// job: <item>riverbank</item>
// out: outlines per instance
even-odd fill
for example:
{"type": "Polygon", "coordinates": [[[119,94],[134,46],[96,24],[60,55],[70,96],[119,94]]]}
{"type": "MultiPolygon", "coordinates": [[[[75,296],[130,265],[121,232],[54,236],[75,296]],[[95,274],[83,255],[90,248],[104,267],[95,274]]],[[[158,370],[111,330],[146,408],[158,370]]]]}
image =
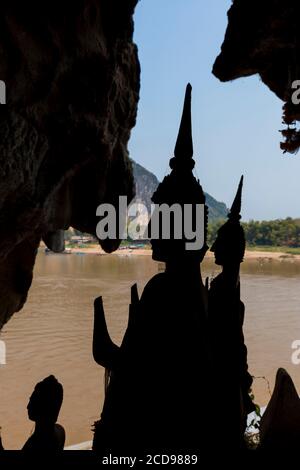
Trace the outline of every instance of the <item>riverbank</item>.
{"type": "MultiPolygon", "coordinates": [[[[300,254],[296,248],[294,252],[290,249],[280,251],[280,248],[276,247],[271,248],[270,246],[266,249],[260,249],[255,248],[247,249],[245,253],[245,259],[258,259],[256,260],[265,259],[269,259],[283,261],[281,260],[292,261],[300,261],[300,254]]],[[[95,244],[90,244],[85,247],[68,247],[67,245],[66,251],[67,253],[76,254],[83,254],[108,255],[104,251],[99,245],[95,244]]],[[[152,252],[150,246],[145,248],[141,248],[121,247],[112,254],[119,256],[151,256],[152,252]]],[[[213,258],[213,252],[208,251],[206,255],[207,258],[213,258]]]]}

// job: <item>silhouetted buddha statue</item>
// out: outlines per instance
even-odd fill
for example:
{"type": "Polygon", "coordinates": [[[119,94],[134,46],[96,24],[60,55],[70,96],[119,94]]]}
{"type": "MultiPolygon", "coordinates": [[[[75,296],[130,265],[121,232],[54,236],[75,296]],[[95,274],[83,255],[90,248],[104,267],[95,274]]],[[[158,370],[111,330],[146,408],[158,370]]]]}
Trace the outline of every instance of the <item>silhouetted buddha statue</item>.
{"type": "Polygon", "coordinates": [[[248,373],[247,358],[247,349],[244,343],[243,329],[244,313],[245,308],[240,299],[240,281],[239,276],[240,264],[243,260],[245,249],[245,241],[244,230],[240,223],[241,200],[243,181],[242,176],[237,193],[228,216],[228,220],[218,231],[217,237],[211,249],[214,253],[216,264],[222,266],[222,271],[211,283],[209,293],[209,314],[208,319],[210,330],[210,343],[212,348],[214,377],[213,382],[214,405],[213,409],[215,426],[215,433],[219,433],[223,445],[228,449],[243,447],[244,443],[243,439],[247,420],[247,414],[255,409],[249,396],[253,377],[248,373]]]}
{"type": "MultiPolygon", "coordinates": [[[[57,421],[60,410],[63,400],[63,387],[52,374],[37,384],[36,385],[27,405],[28,416],[30,420],[35,422],[35,429],[22,448],[23,452],[40,453],[48,457],[53,453],[61,452],[64,448],[65,438],[65,430],[57,421]]],[[[0,436],[0,450],[4,450],[2,444],[0,436]]]]}
{"type": "MultiPolygon", "coordinates": [[[[158,451],[200,449],[206,434],[206,423],[208,387],[207,378],[207,293],[202,283],[200,264],[207,250],[206,240],[207,206],[201,228],[204,233],[204,244],[196,250],[187,250],[185,238],[175,239],[175,230],[172,226],[170,239],[152,239],[153,259],[165,262],[167,270],[154,276],[146,286],[139,301],[134,289],[127,330],[119,350],[111,341],[107,332],[101,300],[95,301],[94,357],[98,363],[110,369],[110,378],[100,421],[96,423],[93,449],[100,453],[120,449],[140,451],[151,449],[158,451]],[[105,346],[97,345],[97,337],[105,346]]],[[[191,130],[191,86],[187,85],[184,108],[174,154],[170,162],[171,172],[158,187],[152,199],[155,204],[190,204],[194,212],[197,205],[205,205],[205,196],[201,186],[193,175],[193,148],[191,130]]]]}

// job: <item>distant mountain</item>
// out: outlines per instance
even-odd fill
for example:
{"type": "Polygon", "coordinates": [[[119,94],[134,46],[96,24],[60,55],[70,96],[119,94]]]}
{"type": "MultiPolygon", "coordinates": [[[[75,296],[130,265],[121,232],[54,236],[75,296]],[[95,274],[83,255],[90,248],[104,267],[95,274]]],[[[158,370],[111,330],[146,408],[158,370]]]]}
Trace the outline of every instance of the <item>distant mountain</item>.
{"type": "MultiPolygon", "coordinates": [[[[151,197],[158,185],[159,181],[155,175],[149,171],[139,164],[132,160],[133,169],[133,173],[135,181],[136,187],[136,199],[142,201],[147,207],[149,210],[151,203],[151,197]]],[[[228,211],[226,205],[222,202],[218,201],[211,196],[205,192],[206,198],[206,203],[209,209],[209,221],[213,222],[217,220],[226,218],[228,211]]]]}
{"type": "Polygon", "coordinates": [[[213,222],[217,220],[224,219],[226,218],[228,214],[228,210],[225,204],[225,203],[217,201],[217,200],[207,193],[205,193],[206,199],[206,203],[209,209],[209,222],[213,222]]]}

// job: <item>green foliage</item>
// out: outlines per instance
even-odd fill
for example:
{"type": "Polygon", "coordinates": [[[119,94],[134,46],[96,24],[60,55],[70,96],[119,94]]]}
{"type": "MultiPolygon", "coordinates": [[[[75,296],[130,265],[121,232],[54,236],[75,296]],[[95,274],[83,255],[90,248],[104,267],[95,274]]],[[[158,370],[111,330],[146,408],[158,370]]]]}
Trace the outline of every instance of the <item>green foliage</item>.
{"type": "Polygon", "coordinates": [[[288,217],[289,218],[270,221],[263,221],[259,222],[255,221],[251,221],[248,223],[243,223],[243,225],[247,242],[250,246],[284,246],[288,248],[295,248],[300,247],[300,225],[299,220],[288,217]]]}
{"type": "MultiPolygon", "coordinates": [[[[293,254],[297,254],[297,250],[300,246],[300,220],[289,218],[269,221],[256,221],[252,220],[247,223],[242,223],[245,233],[247,244],[249,248],[254,247],[260,247],[266,251],[272,247],[285,247],[285,251],[293,254]]],[[[215,239],[218,229],[225,221],[220,220],[208,225],[208,242],[210,246],[215,239]]]]}

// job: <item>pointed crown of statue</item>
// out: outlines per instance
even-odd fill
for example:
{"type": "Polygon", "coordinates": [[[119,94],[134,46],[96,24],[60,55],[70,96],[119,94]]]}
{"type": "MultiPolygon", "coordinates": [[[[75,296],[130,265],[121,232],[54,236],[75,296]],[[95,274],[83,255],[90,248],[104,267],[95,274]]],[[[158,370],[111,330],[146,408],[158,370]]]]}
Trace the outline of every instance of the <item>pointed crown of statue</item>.
{"type": "Polygon", "coordinates": [[[238,225],[241,218],[240,212],[241,212],[242,195],[243,183],[243,176],[242,174],[239,184],[237,192],[228,215],[228,222],[231,223],[238,223],[238,225]]]}
{"type": "Polygon", "coordinates": [[[189,83],[186,88],[184,104],[179,131],[174,151],[174,157],[170,159],[169,165],[172,171],[164,179],[159,185],[152,197],[152,201],[157,204],[166,203],[190,203],[205,204],[205,196],[198,180],[197,181],[192,172],[195,164],[193,157],[192,125],[191,120],[191,94],[192,88],[189,83]]]}
{"type": "MultiPolygon", "coordinates": [[[[241,176],[237,192],[228,215],[228,219],[224,225],[218,230],[218,234],[216,242],[218,243],[218,251],[223,250],[225,256],[227,257],[231,256],[240,259],[241,262],[244,256],[245,248],[245,237],[243,228],[240,223],[241,215],[242,192],[243,186],[243,176],[241,176]]],[[[211,251],[215,251],[213,247],[211,251]]],[[[215,244],[212,246],[216,246],[216,243],[215,244]]]]}
{"type": "MultiPolygon", "coordinates": [[[[192,88],[189,83],[186,88],[184,104],[179,131],[174,151],[174,157],[170,159],[169,165],[171,169],[171,173],[164,178],[157,188],[152,197],[152,201],[156,204],[190,204],[194,205],[199,204],[205,204],[205,196],[202,188],[199,182],[193,174],[193,170],[195,163],[193,159],[192,123],[191,120],[191,94],[192,88]]],[[[208,213],[207,206],[205,206],[205,243],[206,241],[207,213],[208,213]]]]}

